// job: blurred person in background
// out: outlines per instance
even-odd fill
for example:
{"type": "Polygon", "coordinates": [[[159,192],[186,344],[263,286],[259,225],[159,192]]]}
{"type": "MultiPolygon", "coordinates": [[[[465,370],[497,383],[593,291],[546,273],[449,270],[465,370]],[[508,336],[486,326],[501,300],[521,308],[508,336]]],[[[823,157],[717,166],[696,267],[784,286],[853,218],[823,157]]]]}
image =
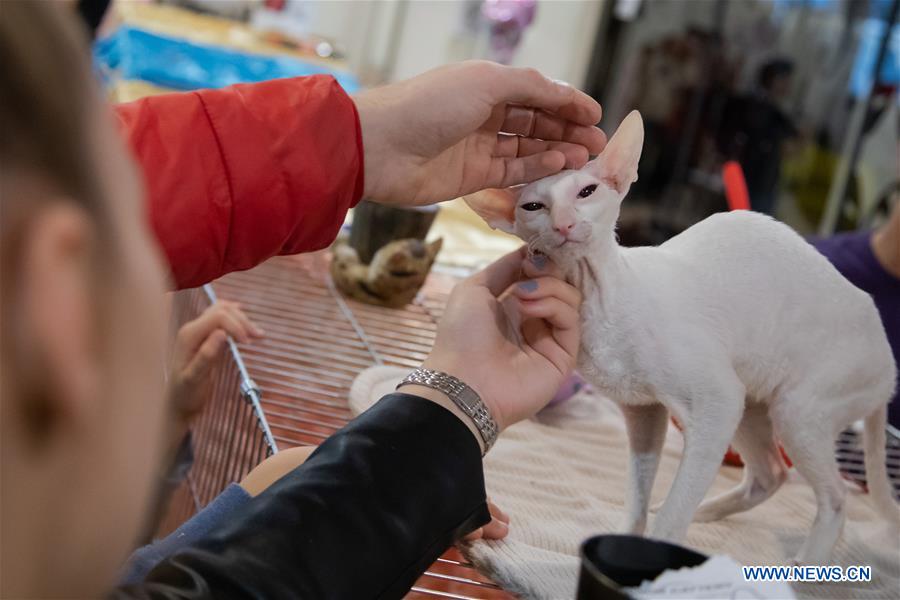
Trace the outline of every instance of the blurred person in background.
{"type": "MultiPolygon", "coordinates": [[[[161,375],[165,326],[162,297],[169,270],[177,286],[197,285],[233,270],[249,268],[271,255],[318,249],[332,240],[349,208],[363,197],[400,204],[429,204],[488,187],[524,183],[583,163],[606,142],[595,127],[601,109],[591,98],[531,71],[483,63],[454,65],[350,99],[329,77],[311,77],[152,98],[117,109],[119,132],[102,103],[90,73],[84,37],[55,2],[4,2],[0,31],[4,86],[0,86],[0,178],[3,190],[0,214],[2,402],[0,406],[0,531],[0,597],[96,597],[108,589],[147,516],[173,422],[161,375]],[[138,158],[147,186],[146,204],[140,175],[119,137],[123,131],[138,158]]],[[[156,565],[142,581],[113,592],[117,597],[400,597],[450,543],[490,522],[481,462],[486,445],[473,421],[448,397],[430,388],[407,384],[326,440],[305,463],[264,488],[232,520],[156,565]]],[[[578,343],[578,294],[551,264],[539,268],[516,251],[460,284],[450,298],[433,349],[423,366],[455,375],[477,391],[500,431],[545,406],[573,365],[578,343]],[[522,332],[512,332],[499,298],[511,296],[524,323],[522,332]]]]}
{"type": "Polygon", "coordinates": [[[778,58],[770,61],[761,66],[757,74],[755,89],[749,94],[732,99],[726,106],[718,136],[720,148],[727,159],[736,159],[742,167],[747,184],[752,210],[774,215],[777,201],[784,143],[799,134],[792,120],[784,111],[783,105],[792,88],[794,67],[790,60],[778,58]]]}

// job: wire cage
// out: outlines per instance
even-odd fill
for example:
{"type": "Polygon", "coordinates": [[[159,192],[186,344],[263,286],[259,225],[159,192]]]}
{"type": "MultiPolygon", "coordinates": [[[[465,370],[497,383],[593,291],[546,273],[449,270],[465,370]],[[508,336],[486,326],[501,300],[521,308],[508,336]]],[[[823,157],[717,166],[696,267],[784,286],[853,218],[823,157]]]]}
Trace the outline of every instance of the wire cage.
{"type": "MultiPolygon", "coordinates": [[[[247,315],[267,333],[263,339],[247,345],[231,345],[212,374],[208,402],[193,427],[195,461],[185,480],[174,492],[157,532],[158,537],[170,532],[205,505],[230,483],[239,480],[270,453],[298,446],[317,445],[352,418],[347,401],[352,381],[361,370],[374,365],[418,366],[431,349],[438,320],[455,279],[433,273],[416,302],[398,311],[345,300],[331,283],[326,252],[295,257],[273,259],[253,270],[231,274],[206,287],[176,293],[172,313],[176,327],[196,317],[217,297],[239,302],[247,315]]],[[[417,581],[407,598],[499,599],[511,597],[474,570],[455,549],[451,548],[417,581]]]]}
{"type": "MultiPolygon", "coordinates": [[[[228,340],[228,349],[211,372],[207,393],[208,401],[201,416],[192,424],[194,462],[181,484],[175,489],[157,531],[157,537],[167,535],[218,495],[229,483],[238,481],[265,458],[278,451],[259,403],[259,391],[247,372],[234,341],[228,340]]],[[[217,299],[211,285],[175,293],[172,309],[173,321],[176,327],[198,316],[217,299]]]]}
{"type": "MultiPolygon", "coordinates": [[[[860,433],[854,426],[843,431],[838,437],[836,444],[835,456],[844,477],[861,486],[866,487],[866,477],[864,463],[863,441],[860,433]]],[[[886,438],[886,466],[895,501],[900,502],[900,433],[895,429],[888,426],[886,438]]]]}
{"type": "MultiPolygon", "coordinates": [[[[248,316],[268,333],[264,339],[240,347],[231,344],[212,376],[209,402],[194,427],[195,464],[171,499],[157,534],[165,535],[205,505],[230,483],[239,480],[270,453],[296,446],[317,445],[352,418],[346,399],[355,376],[370,365],[384,364],[416,368],[429,352],[449,292],[456,279],[433,272],[415,303],[399,310],[375,307],[344,299],[335,289],[328,273],[328,256],[324,253],[274,259],[252,270],[231,274],[204,288],[177,293],[173,309],[176,325],[198,316],[216,296],[241,303],[248,316]]],[[[454,548],[449,549],[416,583],[407,598],[499,599],[511,597],[473,569],[454,548]]],[[[846,477],[864,484],[865,476],[859,436],[852,428],[839,437],[835,455],[846,477]]],[[[895,494],[900,497],[900,439],[889,430],[887,463],[895,494]]]]}

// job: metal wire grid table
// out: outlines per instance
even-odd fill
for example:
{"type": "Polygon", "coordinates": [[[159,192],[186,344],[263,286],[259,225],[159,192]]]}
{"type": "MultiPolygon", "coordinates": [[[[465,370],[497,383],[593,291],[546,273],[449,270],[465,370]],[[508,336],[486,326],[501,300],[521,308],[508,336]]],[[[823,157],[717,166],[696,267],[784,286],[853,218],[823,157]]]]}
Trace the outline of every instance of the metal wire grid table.
{"type": "MultiPolygon", "coordinates": [[[[250,271],[231,274],[213,283],[210,290],[197,289],[177,293],[172,314],[177,325],[197,316],[215,296],[239,302],[250,318],[267,332],[264,339],[226,353],[211,379],[209,402],[193,428],[196,461],[184,483],[175,492],[157,535],[167,534],[211,500],[228,484],[239,480],[267,455],[293,446],[317,445],[352,418],[347,402],[350,386],[358,372],[376,364],[417,367],[429,352],[446,299],[455,279],[433,273],[417,302],[401,310],[391,310],[346,300],[335,290],[328,273],[327,252],[272,260],[250,271]]],[[[417,581],[407,598],[506,599],[510,596],[474,570],[452,547],[417,581]]]]}
{"type": "MultiPolygon", "coordinates": [[[[328,274],[326,253],[275,259],[253,270],[229,275],[206,288],[178,293],[173,312],[175,323],[182,323],[201,313],[216,295],[241,303],[248,315],[268,333],[263,340],[239,348],[232,345],[212,377],[209,403],[194,428],[195,463],[184,484],[176,490],[158,534],[168,533],[215,497],[229,482],[238,481],[266,456],[283,448],[318,444],[351,419],[347,398],[352,381],[361,370],[376,364],[416,367],[425,357],[433,341],[437,323],[454,279],[433,274],[416,302],[402,310],[388,310],[343,299],[335,289],[328,274]]],[[[452,547],[418,581],[407,598],[497,599],[511,597],[471,568],[452,547]]],[[[859,436],[850,429],[841,434],[836,447],[836,457],[846,477],[864,484],[865,478],[859,436]]],[[[900,440],[892,431],[888,436],[888,467],[896,497],[900,497],[900,440]]]]}
{"type": "MultiPolygon", "coordinates": [[[[157,537],[167,535],[214,498],[230,483],[238,481],[265,458],[277,450],[258,404],[258,392],[246,372],[236,346],[229,340],[228,352],[221,357],[218,365],[212,370],[206,393],[208,400],[202,414],[192,425],[193,444],[195,456],[194,463],[182,484],[174,491],[157,531],[157,537]]],[[[198,288],[176,293],[172,313],[172,321],[176,327],[198,316],[214,299],[213,288],[198,288]]]]}
{"type": "MultiPolygon", "coordinates": [[[[837,439],[835,453],[836,459],[844,476],[862,486],[866,486],[866,477],[864,463],[864,455],[861,435],[851,427],[841,433],[837,439]]],[[[887,432],[886,447],[886,465],[895,501],[900,502],[900,434],[894,429],[889,427],[887,432]]]]}

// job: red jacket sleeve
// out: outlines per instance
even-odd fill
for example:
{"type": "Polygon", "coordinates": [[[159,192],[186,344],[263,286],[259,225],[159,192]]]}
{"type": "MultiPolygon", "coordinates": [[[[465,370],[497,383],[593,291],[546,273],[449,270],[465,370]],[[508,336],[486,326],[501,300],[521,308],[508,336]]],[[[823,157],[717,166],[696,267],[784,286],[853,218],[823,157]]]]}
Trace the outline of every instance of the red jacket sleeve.
{"type": "Polygon", "coordinates": [[[324,248],[335,238],[347,211],[359,201],[363,190],[363,162],[361,129],[354,103],[330,76],[313,76],[150,97],[115,107],[123,131],[144,173],[150,222],[167,257],[177,288],[195,287],[232,271],[250,268],[274,255],[299,253],[324,248]]]}

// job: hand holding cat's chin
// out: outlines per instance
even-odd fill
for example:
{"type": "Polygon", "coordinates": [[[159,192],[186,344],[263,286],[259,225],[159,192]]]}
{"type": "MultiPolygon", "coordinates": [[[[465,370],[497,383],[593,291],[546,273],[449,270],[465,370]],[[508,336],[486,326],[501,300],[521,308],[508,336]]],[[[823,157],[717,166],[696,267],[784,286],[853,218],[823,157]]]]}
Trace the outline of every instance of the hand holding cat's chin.
{"type": "MultiPolygon", "coordinates": [[[[533,415],[548,403],[574,365],[580,338],[578,309],[581,301],[580,293],[561,279],[559,270],[545,258],[523,264],[525,254],[523,248],[502,258],[481,272],[458,284],[451,295],[439,327],[433,350],[423,364],[425,368],[441,371],[457,377],[479,394],[501,430],[533,415]],[[529,278],[520,282],[523,273],[529,278]]],[[[436,401],[446,407],[449,400],[439,392],[419,390],[409,386],[401,389],[436,401]]],[[[481,443],[480,437],[469,419],[450,403],[451,411],[458,415],[481,443]]]]}

